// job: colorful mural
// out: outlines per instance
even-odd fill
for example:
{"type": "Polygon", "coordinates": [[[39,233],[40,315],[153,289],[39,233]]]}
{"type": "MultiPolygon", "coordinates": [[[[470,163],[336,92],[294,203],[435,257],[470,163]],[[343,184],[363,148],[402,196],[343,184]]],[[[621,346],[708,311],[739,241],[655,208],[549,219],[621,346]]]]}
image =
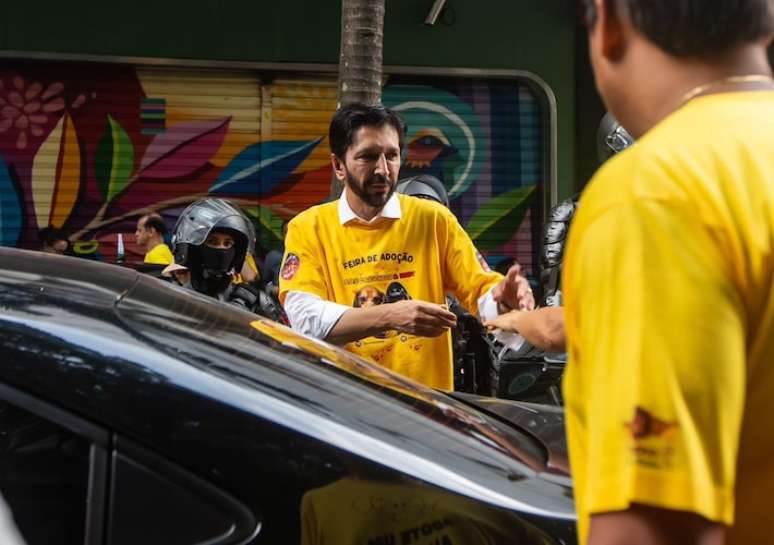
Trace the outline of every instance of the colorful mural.
{"type": "MultiPolygon", "coordinates": [[[[38,248],[37,231],[49,225],[65,229],[73,240],[96,241],[105,260],[114,260],[116,235],[123,232],[130,262],[140,260],[141,250],[133,245],[132,235],[137,217],[154,210],[164,214],[170,226],[187,204],[204,195],[227,197],[240,205],[254,218],[264,250],[277,244],[282,221],[327,198],[331,176],[326,128],[335,106],[335,82],[318,79],[276,80],[263,84],[256,73],[157,69],[110,65],[26,64],[0,64],[0,244],[38,248]]],[[[425,80],[396,76],[384,90],[384,102],[405,116],[409,128],[402,176],[426,172],[438,176],[449,190],[453,210],[484,254],[494,263],[503,256],[515,256],[530,270],[543,173],[543,138],[537,99],[525,88],[515,83],[466,80],[425,80]]]]}

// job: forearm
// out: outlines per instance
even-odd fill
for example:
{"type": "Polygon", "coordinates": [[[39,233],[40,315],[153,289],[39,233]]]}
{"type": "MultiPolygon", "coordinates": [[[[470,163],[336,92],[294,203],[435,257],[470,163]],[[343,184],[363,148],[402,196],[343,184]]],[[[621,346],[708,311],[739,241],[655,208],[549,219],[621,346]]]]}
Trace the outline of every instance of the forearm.
{"type": "Polygon", "coordinates": [[[565,352],[566,341],[564,323],[564,310],[560,307],[545,307],[529,312],[518,312],[514,313],[512,321],[513,328],[529,342],[534,345],[551,352],[565,352]]]}
{"type": "Polygon", "coordinates": [[[634,503],[627,509],[622,511],[598,514],[591,517],[589,536],[586,545],[723,545],[726,541],[726,531],[724,526],[689,512],[650,507],[634,503]]]}
{"type": "Polygon", "coordinates": [[[341,345],[379,334],[389,329],[389,305],[381,305],[367,308],[352,308],[344,312],[325,338],[327,342],[334,344],[341,345]]]}

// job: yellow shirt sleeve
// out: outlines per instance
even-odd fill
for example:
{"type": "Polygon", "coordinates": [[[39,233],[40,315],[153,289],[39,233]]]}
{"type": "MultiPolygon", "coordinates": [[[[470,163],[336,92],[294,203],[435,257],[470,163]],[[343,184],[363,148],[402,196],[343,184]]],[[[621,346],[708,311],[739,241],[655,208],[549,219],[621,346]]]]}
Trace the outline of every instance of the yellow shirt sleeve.
{"type": "MultiPolygon", "coordinates": [[[[301,291],[315,295],[327,300],[333,300],[326,286],[323,261],[319,254],[319,250],[313,246],[308,233],[314,235],[315,231],[311,221],[306,221],[301,225],[297,219],[289,223],[285,243],[285,251],[279,275],[279,299],[283,305],[287,291],[301,291]]],[[[306,220],[309,218],[298,218],[306,220]]]]}
{"type": "Polygon", "coordinates": [[[478,316],[478,299],[503,279],[503,276],[490,270],[485,270],[479,259],[479,254],[467,233],[463,229],[454,215],[446,212],[444,216],[446,224],[445,233],[446,238],[440,247],[445,248],[444,265],[445,269],[443,277],[446,291],[451,292],[468,311],[474,315],[478,316]]]}
{"type": "Polygon", "coordinates": [[[245,261],[250,268],[256,273],[256,275],[260,276],[260,273],[259,268],[252,254],[248,252],[246,255],[246,257],[245,261]]]}
{"type": "Polygon", "coordinates": [[[693,512],[728,525],[733,522],[735,473],[745,388],[745,324],[737,290],[731,284],[729,271],[732,265],[720,250],[722,237],[713,227],[702,224],[688,203],[677,204],[632,198],[604,211],[584,209],[584,200],[571,231],[564,278],[564,288],[570,361],[564,380],[568,436],[582,543],[585,538],[590,514],[626,509],[632,503],[693,512]]]}
{"type": "Polygon", "coordinates": [[[162,243],[157,245],[146,254],[144,259],[144,263],[149,264],[155,264],[168,265],[174,262],[174,258],[168,246],[162,243]]]}

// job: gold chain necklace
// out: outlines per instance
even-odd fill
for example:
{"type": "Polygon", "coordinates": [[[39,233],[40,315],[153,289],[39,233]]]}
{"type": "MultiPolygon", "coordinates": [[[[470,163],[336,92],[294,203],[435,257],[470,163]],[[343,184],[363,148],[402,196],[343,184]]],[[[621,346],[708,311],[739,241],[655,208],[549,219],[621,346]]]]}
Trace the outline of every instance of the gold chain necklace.
{"type": "Polygon", "coordinates": [[[694,87],[683,95],[680,104],[684,104],[700,95],[705,93],[709,90],[722,85],[746,83],[774,83],[772,76],[758,74],[740,75],[727,77],[694,87]]]}

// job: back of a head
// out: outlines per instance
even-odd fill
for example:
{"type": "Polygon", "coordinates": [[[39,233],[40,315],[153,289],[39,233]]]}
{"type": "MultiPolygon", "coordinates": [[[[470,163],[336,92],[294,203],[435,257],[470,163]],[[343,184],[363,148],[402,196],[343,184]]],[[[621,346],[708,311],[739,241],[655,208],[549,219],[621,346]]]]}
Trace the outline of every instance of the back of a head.
{"type": "Polygon", "coordinates": [[[38,233],[38,237],[43,246],[54,246],[55,243],[59,241],[67,241],[67,235],[63,230],[49,225],[49,226],[39,230],[38,233]]]}
{"type": "MultiPolygon", "coordinates": [[[[625,11],[634,28],[646,38],[668,54],[681,58],[711,58],[745,44],[756,42],[774,33],[774,7],[770,0],[606,0],[625,11]]],[[[593,0],[584,0],[589,24],[593,25],[596,20],[596,10],[593,0]]]]}
{"type": "Polygon", "coordinates": [[[341,106],[332,119],[329,129],[329,142],[332,153],[341,159],[345,156],[347,150],[353,142],[355,135],[360,128],[364,126],[381,127],[385,125],[391,125],[398,133],[400,150],[404,148],[406,125],[402,118],[395,112],[381,105],[368,105],[360,103],[350,103],[341,106]]]}
{"type": "Polygon", "coordinates": [[[151,213],[144,217],[144,222],[143,226],[147,229],[152,228],[156,231],[159,236],[164,237],[167,232],[167,228],[165,223],[163,219],[159,214],[155,213],[151,213]]]}

